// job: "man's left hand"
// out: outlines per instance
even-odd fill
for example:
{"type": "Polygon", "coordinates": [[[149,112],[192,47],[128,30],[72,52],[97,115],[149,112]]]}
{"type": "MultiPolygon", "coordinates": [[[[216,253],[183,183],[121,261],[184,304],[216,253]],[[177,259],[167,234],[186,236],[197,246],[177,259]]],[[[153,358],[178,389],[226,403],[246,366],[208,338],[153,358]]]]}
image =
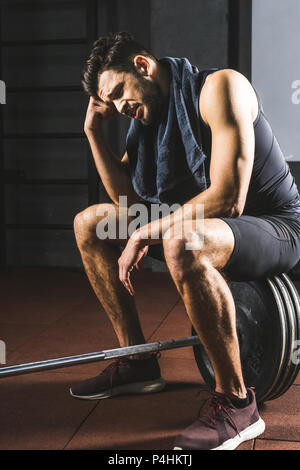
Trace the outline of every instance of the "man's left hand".
{"type": "Polygon", "coordinates": [[[125,287],[132,296],[135,294],[130,278],[130,273],[135,266],[138,271],[142,268],[143,259],[148,253],[149,246],[145,245],[140,239],[133,234],[129,239],[118,261],[119,267],[119,278],[125,287]]]}

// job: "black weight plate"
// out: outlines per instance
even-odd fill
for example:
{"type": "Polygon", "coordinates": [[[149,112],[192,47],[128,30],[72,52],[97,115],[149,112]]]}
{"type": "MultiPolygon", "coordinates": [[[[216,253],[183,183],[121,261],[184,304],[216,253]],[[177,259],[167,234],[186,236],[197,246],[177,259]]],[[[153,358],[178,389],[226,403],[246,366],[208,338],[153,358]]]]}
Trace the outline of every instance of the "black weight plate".
{"type": "MultiPolygon", "coordinates": [[[[255,386],[257,401],[267,400],[269,391],[277,380],[283,363],[287,333],[282,301],[277,288],[271,280],[247,282],[229,282],[236,308],[236,321],[244,379],[247,386],[255,386]]],[[[195,357],[200,373],[207,384],[212,390],[216,386],[212,366],[201,344],[193,347],[195,357]]],[[[192,328],[192,335],[196,334],[192,328]]]]}
{"type": "Polygon", "coordinates": [[[276,286],[273,278],[268,278],[266,281],[269,286],[271,292],[273,293],[274,299],[277,305],[276,319],[273,314],[274,319],[277,323],[280,330],[281,338],[281,343],[277,342],[277,351],[274,351],[274,354],[278,352],[281,357],[276,369],[273,378],[268,387],[266,394],[261,396],[260,401],[266,401],[270,399],[270,395],[278,381],[282,372],[282,368],[285,360],[286,354],[286,347],[288,339],[288,329],[287,324],[286,313],[284,309],[284,305],[280,291],[276,286]]]}
{"type": "Polygon", "coordinates": [[[287,274],[282,274],[280,277],[285,284],[290,296],[291,300],[293,304],[293,308],[295,321],[295,337],[293,346],[292,357],[290,365],[290,375],[282,388],[276,396],[277,397],[285,393],[294,382],[300,369],[300,357],[299,353],[300,345],[300,298],[296,288],[294,284],[287,274]]]}
{"type": "Polygon", "coordinates": [[[287,289],[285,283],[280,275],[277,275],[272,278],[280,293],[284,308],[285,315],[287,328],[287,338],[284,358],[279,376],[277,382],[269,392],[268,399],[274,399],[279,397],[287,388],[287,384],[292,373],[294,369],[294,366],[292,361],[293,355],[293,347],[296,337],[296,322],[294,308],[291,298],[287,289]]]}

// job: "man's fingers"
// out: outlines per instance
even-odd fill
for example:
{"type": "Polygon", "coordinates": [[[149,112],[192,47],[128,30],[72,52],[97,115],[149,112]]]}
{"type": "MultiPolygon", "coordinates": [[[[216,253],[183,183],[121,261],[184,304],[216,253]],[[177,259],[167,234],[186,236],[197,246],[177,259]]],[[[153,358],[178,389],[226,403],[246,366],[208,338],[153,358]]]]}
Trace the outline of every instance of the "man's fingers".
{"type": "Polygon", "coordinates": [[[139,261],[137,262],[135,266],[137,270],[142,270],[144,266],[144,262],[148,252],[149,247],[148,246],[144,248],[143,254],[139,261]]]}
{"type": "Polygon", "coordinates": [[[127,283],[129,287],[129,291],[133,297],[134,293],[135,294],[130,278],[130,274],[128,271],[127,283]]]}
{"type": "Polygon", "coordinates": [[[134,291],[132,286],[129,280],[125,280],[127,281],[123,281],[125,282],[123,283],[125,287],[129,293],[129,294],[133,296],[134,295],[134,291]]]}
{"type": "Polygon", "coordinates": [[[96,112],[100,112],[106,110],[107,112],[109,111],[112,113],[116,112],[116,109],[113,103],[106,103],[103,101],[99,99],[97,100],[96,98],[92,97],[92,101],[90,101],[90,104],[94,111],[96,112]]]}
{"type": "Polygon", "coordinates": [[[124,286],[132,296],[135,294],[134,290],[130,280],[130,272],[126,271],[126,269],[122,267],[120,267],[119,274],[120,281],[122,282],[124,286]]]}

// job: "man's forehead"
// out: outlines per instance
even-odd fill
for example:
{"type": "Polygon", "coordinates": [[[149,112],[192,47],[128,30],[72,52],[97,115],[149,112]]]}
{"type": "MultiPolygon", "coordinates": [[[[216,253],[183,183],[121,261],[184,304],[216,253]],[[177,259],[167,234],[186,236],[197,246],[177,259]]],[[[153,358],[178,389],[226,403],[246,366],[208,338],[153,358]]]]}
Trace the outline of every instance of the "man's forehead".
{"type": "Polygon", "coordinates": [[[122,72],[118,72],[111,70],[106,70],[100,74],[98,82],[98,95],[103,100],[107,99],[107,97],[115,87],[117,85],[122,82],[124,74],[122,72]]]}

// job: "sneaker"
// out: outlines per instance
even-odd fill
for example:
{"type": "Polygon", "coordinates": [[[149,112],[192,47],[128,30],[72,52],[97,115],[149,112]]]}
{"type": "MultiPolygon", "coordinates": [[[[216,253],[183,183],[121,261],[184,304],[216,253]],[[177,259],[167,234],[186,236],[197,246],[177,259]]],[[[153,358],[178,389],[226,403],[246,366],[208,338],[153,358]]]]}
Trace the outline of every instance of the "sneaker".
{"type": "Polygon", "coordinates": [[[107,367],[97,376],[81,382],[70,388],[70,394],[74,397],[87,400],[102,399],[122,394],[149,393],[161,391],[165,388],[165,382],[160,373],[160,368],[157,359],[160,355],[160,352],[152,354],[149,358],[143,359],[138,359],[121,358],[113,362],[107,367]]]}
{"type": "Polygon", "coordinates": [[[183,450],[183,449],[202,450],[233,450],[243,442],[255,438],[264,432],[265,428],[265,424],[259,415],[254,390],[248,387],[249,404],[241,409],[234,406],[229,397],[225,395],[215,392],[207,391],[211,396],[207,401],[208,408],[206,413],[201,416],[192,424],[183,431],[176,439],[174,449],[183,450]]]}

